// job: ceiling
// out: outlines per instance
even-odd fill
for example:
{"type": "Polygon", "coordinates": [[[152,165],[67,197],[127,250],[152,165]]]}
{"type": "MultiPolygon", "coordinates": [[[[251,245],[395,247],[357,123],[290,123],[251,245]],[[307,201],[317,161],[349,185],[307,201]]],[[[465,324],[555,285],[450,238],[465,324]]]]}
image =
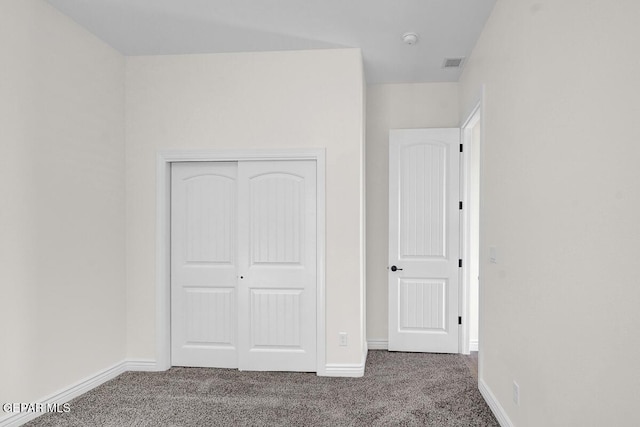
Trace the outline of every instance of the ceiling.
{"type": "Polygon", "coordinates": [[[54,6],[125,55],[153,55],[315,49],[355,47],[362,49],[367,83],[404,83],[458,81],[461,69],[443,69],[444,58],[466,57],[470,54],[496,0],[90,0],[47,0],[54,6]],[[401,38],[407,31],[419,34],[419,41],[413,45],[406,45],[401,38]]]}

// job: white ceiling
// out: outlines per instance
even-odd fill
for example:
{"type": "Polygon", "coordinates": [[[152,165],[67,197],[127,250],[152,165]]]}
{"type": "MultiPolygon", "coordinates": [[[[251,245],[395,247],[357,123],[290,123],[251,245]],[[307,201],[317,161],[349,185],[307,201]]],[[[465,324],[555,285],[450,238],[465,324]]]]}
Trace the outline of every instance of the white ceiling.
{"type": "Polygon", "coordinates": [[[90,0],[47,0],[54,6],[125,55],[146,55],[262,51],[357,47],[362,49],[368,83],[398,83],[458,81],[460,69],[442,69],[444,58],[466,57],[470,54],[496,0],[90,0]],[[419,33],[419,42],[411,47],[403,43],[402,35],[407,32],[419,33]]]}

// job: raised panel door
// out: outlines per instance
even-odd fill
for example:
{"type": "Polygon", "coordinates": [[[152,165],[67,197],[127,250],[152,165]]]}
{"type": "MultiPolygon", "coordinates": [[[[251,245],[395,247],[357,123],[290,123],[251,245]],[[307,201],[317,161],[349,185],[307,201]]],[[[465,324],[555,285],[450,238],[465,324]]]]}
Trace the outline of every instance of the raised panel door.
{"type": "Polygon", "coordinates": [[[459,129],[408,129],[390,131],[389,189],[389,350],[427,352],[458,353],[458,341],[459,231],[459,129]]]}
{"type": "Polygon", "coordinates": [[[172,364],[178,366],[220,367],[229,368],[237,367],[237,225],[236,195],[237,191],[237,162],[190,162],[172,164],[171,255],[171,322],[172,364]]]}
{"type": "Polygon", "coordinates": [[[240,162],[238,171],[239,183],[239,240],[248,246],[239,252],[239,327],[243,331],[239,343],[239,369],[251,370],[316,371],[316,161],[284,161],[262,162],[240,162]]]}

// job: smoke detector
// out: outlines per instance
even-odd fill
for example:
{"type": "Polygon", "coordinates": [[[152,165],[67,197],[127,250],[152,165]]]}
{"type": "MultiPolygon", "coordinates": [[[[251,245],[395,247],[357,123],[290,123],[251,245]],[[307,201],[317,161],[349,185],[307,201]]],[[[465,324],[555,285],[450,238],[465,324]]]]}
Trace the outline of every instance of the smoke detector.
{"type": "Polygon", "coordinates": [[[418,39],[418,34],[412,32],[408,32],[408,33],[403,34],[402,39],[406,45],[413,45],[417,43],[419,38],[418,39]]]}

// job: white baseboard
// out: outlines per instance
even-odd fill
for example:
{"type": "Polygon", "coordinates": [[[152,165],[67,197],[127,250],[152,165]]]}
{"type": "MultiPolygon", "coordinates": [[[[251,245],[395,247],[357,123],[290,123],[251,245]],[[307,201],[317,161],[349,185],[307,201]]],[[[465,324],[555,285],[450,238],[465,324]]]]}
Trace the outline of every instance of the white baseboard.
{"type": "MultiPolygon", "coordinates": [[[[70,386],[48,396],[31,402],[22,402],[25,403],[41,403],[46,406],[48,404],[57,404],[62,405],[110,380],[127,371],[156,371],[156,362],[152,360],[125,360],[87,377],[70,386]]],[[[12,413],[0,418],[0,427],[17,427],[44,414],[44,412],[19,412],[12,413]]]]}
{"type": "Polygon", "coordinates": [[[324,376],[335,377],[363,377],[365,368],[363,363],[359,364],[326,364],[324,374],[324,376]]]}
{"type": "Polygon", "coordinates": [[[126,371],[143,371],[147,372],[158,371],[164,371],[167,369],[159,369],[155,360],[125,360],[126,366],[126,371]]]}
{"type": "Polygon", "coordinates": [[[481,379],[478,384],[479,391],[492,411],[494,415],[499,423],[501,427],[513,427],[513,424],[507,415],[505,410],[500,404],[494,395],[483,380],[481,379]]]}
{"type": "MultiPolygon", "coordinates": [[[[388,350],[388,341],[380,339],[373,339],[367,341],[369,350],[388,350]]],[[[478,351],[478,340],[470,342],[469,351],[478,351]]]]}
{"type": "MultiPolygon", "coordinates": [[[[124,361],[119,363],[101,371],[93,375],[89,376],[78,382],[46,397],[33,402],[41,403],[45,405],[50,404],[63,404],[116,377],[126,371],[126,362],[124,361]]],[[[6,417],[0,418],[0,427],[12,427],[21,425],[40,416],[44,412],[20,412],[10,414],[6,417]]]]}
{"type": "Polygon", "coordinates": [[[368,340],[368,348],[371,350],[388,350],[388,341],[386,340],[377,340],[373,339],[375,340],[368,340]]]}
{"type": "Polygon", "coordinates": [[[334,377],[362,377],[364,374],[364,366],[360,364],[326,364],[325,369],[325,376],[334,377]]]}

